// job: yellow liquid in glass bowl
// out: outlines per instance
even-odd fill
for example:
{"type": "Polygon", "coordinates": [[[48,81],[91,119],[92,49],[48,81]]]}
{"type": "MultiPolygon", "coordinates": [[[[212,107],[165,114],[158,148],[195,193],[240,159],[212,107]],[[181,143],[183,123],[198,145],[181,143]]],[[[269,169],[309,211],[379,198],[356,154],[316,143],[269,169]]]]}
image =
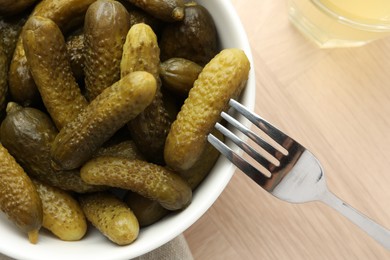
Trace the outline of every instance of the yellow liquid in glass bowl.
{"type": "Polygon", "coordinates": [[[306,37],[315,42],[319,46],[323,48],[346,47],[360,46],[377,39],[386,37],[390,35],[390,0],[287,0],[288,5],[289,17],[292,22],[306,37]]]}
{"type": "Polygon", "coordinates": [[[390,25],[390,0],[321,0],[317,2],[320,2],[330,10],[339,15],[346,18],[359,22],[371,24],[385,24],[390,25]]]}

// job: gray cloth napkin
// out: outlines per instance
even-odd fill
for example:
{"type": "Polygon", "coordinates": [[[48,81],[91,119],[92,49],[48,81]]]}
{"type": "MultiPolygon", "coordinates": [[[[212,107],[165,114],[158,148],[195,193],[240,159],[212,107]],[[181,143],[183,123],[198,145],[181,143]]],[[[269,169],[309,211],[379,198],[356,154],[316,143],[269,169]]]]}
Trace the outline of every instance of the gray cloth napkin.
{"type": "MultiPolygon", "coordinates": [[[[134,260],[193,260],[193,257],[186,241],[182,234],[177,237],[169,242],[158,248],[146,254],[133,259],[134,260]]],[[[10,258],[0,253],[0,260],[13,260],[13,258],[10,258]]]]}

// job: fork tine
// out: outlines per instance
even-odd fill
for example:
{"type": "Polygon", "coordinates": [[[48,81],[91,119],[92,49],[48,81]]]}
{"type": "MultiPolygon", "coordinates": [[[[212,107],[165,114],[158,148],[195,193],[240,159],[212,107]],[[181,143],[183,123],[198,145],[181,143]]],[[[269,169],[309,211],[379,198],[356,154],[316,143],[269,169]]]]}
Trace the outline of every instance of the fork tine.
{"type": "Polygon", "coordinates": [[[275,155],[278,150],[268,143],[262,138],[260,136],[253,132],[235,119],[230,115],[222,111],[221,115],[227,122],[236,128],[247,136],[267,152],[271,155],[275,155]]]}
{"type": "Polygon", "coordinates": [[[225,136],[229,139],[231,140],[239,147],[265,168],[269,169],[271,165],[273,168],[278,166],[279,165],[275,165],[272,161],[268,160],[263,156],[259,154],[256,150],[244,142],[236,135],[228,129],[219,123],[216,123],[215,128],[219,131],[225,136]]]}
{"type": "Polygon", "coordinates": [[[235,165],[243,172],[247,175],[258,184],[260,185],[264,185],[267,181],[268,179],[264,174],[249,163],[236,153],[225,144],[212,134],[208,134],[207,138],[210,144],[211,144],[222,154],[230,161],[235,165]]]}
{"type": "MultiPolygon", "coordinates": [[[[260,129],[274,140],[283,147],[287,149],[286,144],[285,146],[286,139],[290,139],[293,140],[291,138],[269,123],[264,119],[250,111],[244,106],[235,100],[230,98],[229,105],[232,107],[249,120],[260,129]]],[[[289,143],[291,142],[286,142],[289,143]]]]}

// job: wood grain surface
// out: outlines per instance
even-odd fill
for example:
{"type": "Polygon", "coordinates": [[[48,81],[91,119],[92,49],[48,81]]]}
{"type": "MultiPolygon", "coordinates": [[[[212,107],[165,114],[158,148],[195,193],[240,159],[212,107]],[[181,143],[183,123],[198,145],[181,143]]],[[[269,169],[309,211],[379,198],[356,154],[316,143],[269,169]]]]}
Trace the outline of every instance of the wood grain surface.
{"type": "MultiPolygon", "coordinates": [[[[320,160],[326,173],[328,188],[351,205],[390,229],[390,38],[380,40],[359,48],[329,49],[320,49],[303,37],[290,23],[287,16],[286,0],[232,0],[246,31],[252,48],[256,76],[256,104],[255,111],[276,125],[312,151],[320,160]]],[[[278,200],[262,190],[241,172],[237,171],[226,189],[210,210],[185,233],[186,237],[195,259],[294,259],[390,259],[390,252],[383,248],[352,223],[322,203],[291,204],[278,200]]]]}

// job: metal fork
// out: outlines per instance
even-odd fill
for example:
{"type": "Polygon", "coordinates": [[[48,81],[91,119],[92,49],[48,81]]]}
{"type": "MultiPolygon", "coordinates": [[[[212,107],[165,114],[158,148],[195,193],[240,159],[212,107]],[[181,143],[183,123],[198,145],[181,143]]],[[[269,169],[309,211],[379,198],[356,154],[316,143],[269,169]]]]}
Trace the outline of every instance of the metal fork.
{"type": "Polygon", "coordinates": [[[246,153],[259,163],[257,167],[236,153],[228,146],[210,133],[207,138],[209,142],[227,158],[254,181],[264,189],[276,197],[282,200],[293,203],[301,203],[313,201],[321,201],[330,206],[336,210],[362,229],[387,249],[390,250],[390,231],[356,210],[329,191],[326,184],[324,172],[319,162],[312,153],[293,139],[279,130],[261,117],[253,113],[237,101],[230,99],[229,105],[255,125],[266,135],[264,136],[257,134],[242,124],[228,113],[222,112],[221,115],[230,125],[236,128],[250,138],[272,157],[264,155],[259,149],[255,149],[250,145],[243,141],[235,134],[220,123],[215,124],[215,128],[232,141],[246,153]],[[267,136],[272,139],[266,140],[267,136]],[[273,139],[277,144],[272,141],[273,139]]]}

